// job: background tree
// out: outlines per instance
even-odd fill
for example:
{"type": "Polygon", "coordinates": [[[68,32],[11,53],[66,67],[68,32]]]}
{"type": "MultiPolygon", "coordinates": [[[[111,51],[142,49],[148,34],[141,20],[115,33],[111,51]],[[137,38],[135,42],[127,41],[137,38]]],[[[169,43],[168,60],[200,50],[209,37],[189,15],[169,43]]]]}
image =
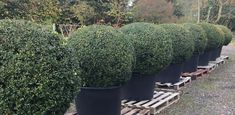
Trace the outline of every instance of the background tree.
{"type": "Polygon", "coordinates": [[[172,22],[174,21],[173,12],[174,12],[173,3],[165,0],[138,0],[135,5],[133,9],[134,20],[137,21],[141,21],[157,23],[168,22],[172,22]]]}

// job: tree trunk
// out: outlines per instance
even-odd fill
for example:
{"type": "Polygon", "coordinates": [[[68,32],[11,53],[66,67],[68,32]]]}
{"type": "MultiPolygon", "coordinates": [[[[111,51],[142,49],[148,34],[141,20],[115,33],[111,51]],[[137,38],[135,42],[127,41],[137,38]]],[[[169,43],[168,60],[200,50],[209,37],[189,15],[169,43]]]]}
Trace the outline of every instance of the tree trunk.
{"type": "Polygon", "coordinates": [[[216,23],[220,20],[223,7],[223,4],[221,0],[219,0],[219,7],[218,16],[216,20],[215,19],[215,23],[216,23]]]}
{"type": "Polygon", "coordinates": [[[208,11],[207,20],[205,21],[209,22],[210,14],[212,7],[209,7],[208,11]]]}

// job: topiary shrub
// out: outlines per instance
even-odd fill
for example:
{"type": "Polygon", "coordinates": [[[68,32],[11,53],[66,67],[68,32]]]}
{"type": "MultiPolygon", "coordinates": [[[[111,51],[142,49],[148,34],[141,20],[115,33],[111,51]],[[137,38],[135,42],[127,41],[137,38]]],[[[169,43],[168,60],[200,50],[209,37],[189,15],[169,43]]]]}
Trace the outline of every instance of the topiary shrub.
{"type": "Polygon", "coordinates": [[[217,25],[224,33],[224,40],[223,45],[227,45],[232,41],[233,35],[230,29],[229,29],[225,26],[221,25],[217,25]]]}
{"type": "Polygon", "coordinates": [[[132,70],[132,66],[135,60],[134,55],[134,49],[132,45],[129,41],[124,34],[108,26],[95,25],[89,26],[78,30],[69,37],[68,46],[75,49],[75,56],[79,62],[79,66],[81,70],[81,82],[83,87],[104,87],[119,86],[126,82],[126,81],[130,79],[131,74],[132,70]]]}
{"type": "Polygon", "coordinates": [[[216,25],[214,25],[216,28],[215,32],[216,31],[220,34],[221,38],[220,36],[220,42],[219,47],[222,47],[224,44],[225,38],[225,34],[222,30],[221,28],[220,28],[216,25]]]}
{"type": "Polygon", "coordinates": [[[73,59],[70,58],[70,50],[60,45],[60,37],[54,34],[40,26],[27,21],[7,20],[1,20],[0,23],[0,114],[5,115],[30,115],[35,114],[58,115],[63,115],[68,107],[76,92],[79,88],[78,77],[74,75],[73,64],[73,59]]]}
{"type": "Polygon", "coordinates": [[[203,53],[204,53],[205,47],[206,49],[207,41],[206,34],[202,27],[196,24],[188,23],[186,23],[182,25],[184,26],[184,27],[191,32],[192,36],[192,37],[194,40],[195,47],[194,48],[194,52],[192,53],[196,54],[200,54],[199,55],[203,53]]]}
{"type": "Polygon", "coordinates": [[[164,28],[167,32],[169,36],[172,40],[173,50],[173,59],[171,63],[174,64],[178,64],[182,63],[191,57],[194,51],[194,40],[191,33],[182,26],[175,24],[161,24],[160,26],[164,28]]]}
{"type": "Polygon", "coordinates": [[[199,23],[199,24],[206,32],[208,41],[207,43],[206,50],[209,50],[214,49],[219,47],[223,41],[223,34],[219,29],[218,31],[217,27],[212,24],[206,23],[199,23]]]}
{"type": "Polygon", "coordinates": [[[142,23],[133,23],[122,27],[122,28],[119,29],[126,34],[131,35],[130,39],[134,45],[136,57],[136,64],[135,68],[132,72],[144,75],[150,75],[158,73],[161,70],[167,66],[171,62],[172,58],[172,50],[173,52],[172,46],[172,42],[169,38],[165,30],[159,26],[153,24],[140,22],[142,23]]]}

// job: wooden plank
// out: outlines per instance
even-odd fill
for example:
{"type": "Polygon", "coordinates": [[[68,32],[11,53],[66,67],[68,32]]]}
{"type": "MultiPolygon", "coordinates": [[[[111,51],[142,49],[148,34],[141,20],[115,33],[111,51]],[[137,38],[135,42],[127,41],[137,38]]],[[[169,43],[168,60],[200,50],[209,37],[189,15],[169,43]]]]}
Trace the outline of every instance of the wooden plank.
{"type": "MultiPolygon", "coordinates": [[[[146,103],[150,101],[151,100],[144,100],[146,101],[141,101],[133,105],[137,107],[141,107],[141,105],[146,103]]],[[[154,92],[156,94],[154,94],[153,98],[155,98],[165,93],[161,91],[160,92],[156,92],[158,93],[154,92]]]]}
{"type": "Polygon", "coordinates": [[[166,93],[155,99],[154,99],[147,103],[143,105],[142,106],[146,108],[149,108],[149,106],[157,102],[158,102],[172,94],[171,92],[168,92],[166,93]]]}
{"type": "Polygon", "coordinates": [[[150,115],[150,110],[142,110],[136,115],[150,115]]]}
{"type": "Polygon", "coordinates": [[[171,95],[162,100],[161,100],[157,103],[151,106],[151,108],[155,108],[162,104],[162,103],[166,102],[175,97],[179,95],[179,93],[175,93],[171,95]]]}
{"type": "Polygon", "coordinates": [[[129,105],[130,105],[136,102],[137,101],[130,101],[124,104],[129,105]]]}
{"type": "Polygon", "coordinates": [[[121,115],[122,115],[130,111],[132,109],[127,107],[125,109],[124,107],[121,111],[121,115]]]}
{"type": "Polygon", "coordinates": [[[132,109],[132,110],[125,114],[123,115],[134,115],[140,111],[140,109],[132,109]]]}
{"type": "Polygon", "coordinates": [[[156,113],[160,113],[160,112],[168,107],[173,104],[179,101],[179,95],[176,99],[168,103],[167,105],[160,108],[156,111],[155,110],[155,115],[156,113]]]}

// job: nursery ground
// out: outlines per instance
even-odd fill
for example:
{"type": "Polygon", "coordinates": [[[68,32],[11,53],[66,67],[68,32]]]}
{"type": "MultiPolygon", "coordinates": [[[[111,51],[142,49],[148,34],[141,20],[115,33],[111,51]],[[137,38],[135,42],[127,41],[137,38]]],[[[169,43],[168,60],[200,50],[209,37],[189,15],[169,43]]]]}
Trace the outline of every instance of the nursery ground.
{"type": "Polygon", "coordinates": [[[211,73],[209,77],[208,77],[193,81],[191,85],[184,89],[183,94],[180,99],[179,102],[171,106],[160,114],[161,115],[235,115],[235,44],[225,47],[223,49],[222,55],[227,55],[231,58],[230,59],[226,64],[219,66],[216,70],[211,73]]]}

